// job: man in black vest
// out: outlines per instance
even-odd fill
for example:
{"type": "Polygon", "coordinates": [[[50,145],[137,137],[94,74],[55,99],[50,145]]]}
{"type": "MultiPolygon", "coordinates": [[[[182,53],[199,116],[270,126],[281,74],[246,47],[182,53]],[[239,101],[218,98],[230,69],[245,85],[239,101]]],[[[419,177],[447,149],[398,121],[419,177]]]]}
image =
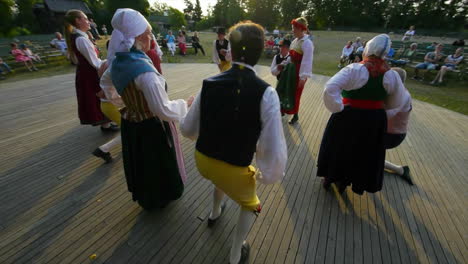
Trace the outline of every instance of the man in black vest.
{"type": "Polygon", "coordinates": [[[217,38],[213,43],[213,62],[217,64],[220,71],[221,72],[223,72],[231,68],[231,61],[230,46],[229,42],[226,38],[225,40],[225,35],[226,33],[224,28],[218,28],[217,33],[217,38]]]}
{"type": "Polygon", "coordinates": [[[255,213],[259,213],[261,209],[260,202],[256,193],[256,184],[257,180],[265,184],[275,183],[283,177],[287,159],[287,150],[281,120],[279,99],[275,90],[269,85],[256,76],[254,66],[258,61],[262,53],[264,38],[263,29],[260,25],[247,21],[239,23],[231,28],[229,38],[231,46],[233,65],[231,69],[215,76],[204,80],[202,89],[195,99],[186,117],[181,123],[181,131],[183,135],[192,139],[197,139],[195,154],[196,163],[200,174],[214,184],[213,201],[213,208],[208,219],[208,227],[212,226],[219,220],[224,208],[222,201],[225,193],[241,207],[230,253],[230,263],[247,263],[249,252],[249,244],[244,240],[255,218],[255,213]],[[255,153],[258,170],[251,165],[255,153]]]}
{"type": "Polygon", "coordinates": [[[285,39],[280,41],[279,45],[280,49],[280,53],[274,56],[271,66],[271,71],[272,75],[276,76],[278,81],[280,79],[282,70],[284,69],[285,64],[289,63],[288,62],[289,54],[289,48],[291,43],[289,40],[285,39]]]}

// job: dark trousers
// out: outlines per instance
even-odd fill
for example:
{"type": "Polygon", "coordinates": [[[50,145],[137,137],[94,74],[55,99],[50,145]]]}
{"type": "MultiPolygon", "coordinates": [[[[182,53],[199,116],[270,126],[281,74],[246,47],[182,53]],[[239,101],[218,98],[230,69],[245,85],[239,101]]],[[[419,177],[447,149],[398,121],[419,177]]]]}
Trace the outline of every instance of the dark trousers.
{"type": "Polygon", "coordinates": [[[199,43],[195,42],[193,42],[192,45],[193,46],[195,50],[195,54],[198,54],[198,50],[199,48],[204,56],[205,56],[205,52],[203,48],[199,43]]]}

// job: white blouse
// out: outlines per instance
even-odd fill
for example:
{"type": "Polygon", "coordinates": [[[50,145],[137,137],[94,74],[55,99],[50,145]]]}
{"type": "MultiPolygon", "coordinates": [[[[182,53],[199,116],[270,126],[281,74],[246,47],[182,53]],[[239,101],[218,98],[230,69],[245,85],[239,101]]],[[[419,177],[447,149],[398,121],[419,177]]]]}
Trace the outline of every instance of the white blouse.
{"type": "Polygon", "coordinates": [[[288,62],[289,55],[287,55],[284,57],[280,54],[278,54],[274,56],[272,63],[270,68],[272,75],[277,76],[282,72],[279,70],[278,69],[276,61],[277,56],[280,56],[282,58],[288,58],[282,61],[284,62],[280,63],[284,65],[288,63],[289,61],[288,62]]]}
{"type": "MultiPolygon", "coordinates": [[[[369,78],[369,73],[367,69],[364,65],[358,63],[354,63],[345,67],[332,77],[325,85],[323,96],[324,103],[328,110],[333,113],[340,112],[344,109],[341,93],[344,90],[348,91],[360,89],[362,87],[366,84],[369,78]]],[[[403,84],[397,72],[390,70],[384,74],[383,85],[388,95],[385,101],[385,110],[400,108],[407,102],[409,94],[403,84]]]]}
{"type": "Polygon", "coordinates": [[[314,50],[314,46],[312,41],[310,40],[309,35],[305,35],[302,39],[304,40],[302,47],[303,54],[299,75],[300,79],[303,79],[312,78],[313,55],[314,50]]]}
{"type": "Polygon", "coordinates": [[[99,58],[96,53],[94,44],[90,41],[88,35],[84,32],[80,30],[75,28],[74,31],[82,36],[83,37],[80,37],[76,38],[75,42],[77,50],[79,51],[94,68],[99,69],[101,65],[104,61],[99,58]]]}
{"type": "MultiPolygon", "coordinates": [[[[137,89],[143,92],[150,111],[156,116],[162,120],[167,121],[179,121],[186,116],[188,110],[186,101],[182,99],[170,100],[165,90],[165,79],[159,73],[151,72],[148,72],[141,74],[134,79],[135,85],[137,89]]],[[[100,85],[108,100],[115,105],[120,108],[124,106],[124,104],[120,96],[113,85],[111,78],[110,68],[108,68],[101,78],[100,85]]]]}
{"type": "MultiPolygon", "coordinates": [[[[256,177],[262,184],[271,184],[280,180],[284,175],[287,159],[287,149],[281,119],[279,98],[276,91],[270,86],[264,92],[261,103],[261,116],[262,128],[259,139],[257,143],[256,154],[256,162],[260,171],[256,177]]],[[[186,117],[181,121],[180,126],[182,135],[196,141],[199,135],[200,117],[200,110],[201,98],[199,93],[196,97],[186,117]]],[[[233,63],[242,65],[250,69],[254,70],[252,66],[237,62],[233,63]]]]}

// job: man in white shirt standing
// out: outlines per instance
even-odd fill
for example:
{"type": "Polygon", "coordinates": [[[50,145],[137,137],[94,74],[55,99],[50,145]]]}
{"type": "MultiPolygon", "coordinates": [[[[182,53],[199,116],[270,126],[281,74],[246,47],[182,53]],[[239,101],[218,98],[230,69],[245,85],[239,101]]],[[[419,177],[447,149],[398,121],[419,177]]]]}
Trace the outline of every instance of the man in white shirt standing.
{"type": "Polygon", "coordinates": [[[281,120],[279,99],[275,90],[269,85],[256,76],[253,66],[258,62],[263,50],[264,32],[260,25],[248,21],[239,23],[231,28],[230,37],[233,65],[231,69],[215,76],[204,80],[202,90],[195,99],[186,117],[181,123],[181,131],[184,136],[197,140],[195,154],[196,165],[201,175],[212,182],[214,186],[213,198],[213,208],[208,219],[208,227],[213,226],[221,217],[224,207],[222,201],[225,193],[241,207],[230,253],[230,264],[247,263],[250,247],[244,240],[257,213],[261,212],[261,205],[256,192],[256,180],[268,184],[277,182],[283,177],[287,158],[287,150],[281,120]],[[251,165],[255,153],[258,170],[251,165]]]}

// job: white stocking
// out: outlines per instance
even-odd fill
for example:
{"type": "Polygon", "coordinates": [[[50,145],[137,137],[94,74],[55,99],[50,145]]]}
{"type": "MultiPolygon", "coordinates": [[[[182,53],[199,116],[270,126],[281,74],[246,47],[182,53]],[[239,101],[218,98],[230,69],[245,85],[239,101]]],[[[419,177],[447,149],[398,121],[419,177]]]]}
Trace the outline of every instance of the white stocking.
{"type": "Polygon", "coordinates": [[[403,167],[401,166],[396,165],[387,161],[385,161],[385,169],[387,169],[392,171],[398,174],[399,175],[403,175],[404,171],[403,167]]]}
{"type": "Polygon", "coordinates": [[[100,150],[107,153],[108,152],[109,152],[111,148],[119,144],[121,144],[121,138],[120,133],[119,135],[115,137],[115,138],[103,145],[99,147],[100,150]]]}
{"type": "Polygon", "coordinates": [[[230,253],[230,264],[236,264],[240,261],[241,255],[241,251],[242,245],[251,226],[255,219],[255,214],[252,210],[246,211],[241,208],[240,210],[239,217],[235,231],[234,235],[233,242],[230,253]]]}
{"type": "Polygon", "coordinates": [[[224,195],[224,193],[219,189],[215,186],[213,186],[213,208],[211,213],[209,217],[211,219],[215,219],[220,216],[221,212],[221,203],[223,199],[224,195]]]}

